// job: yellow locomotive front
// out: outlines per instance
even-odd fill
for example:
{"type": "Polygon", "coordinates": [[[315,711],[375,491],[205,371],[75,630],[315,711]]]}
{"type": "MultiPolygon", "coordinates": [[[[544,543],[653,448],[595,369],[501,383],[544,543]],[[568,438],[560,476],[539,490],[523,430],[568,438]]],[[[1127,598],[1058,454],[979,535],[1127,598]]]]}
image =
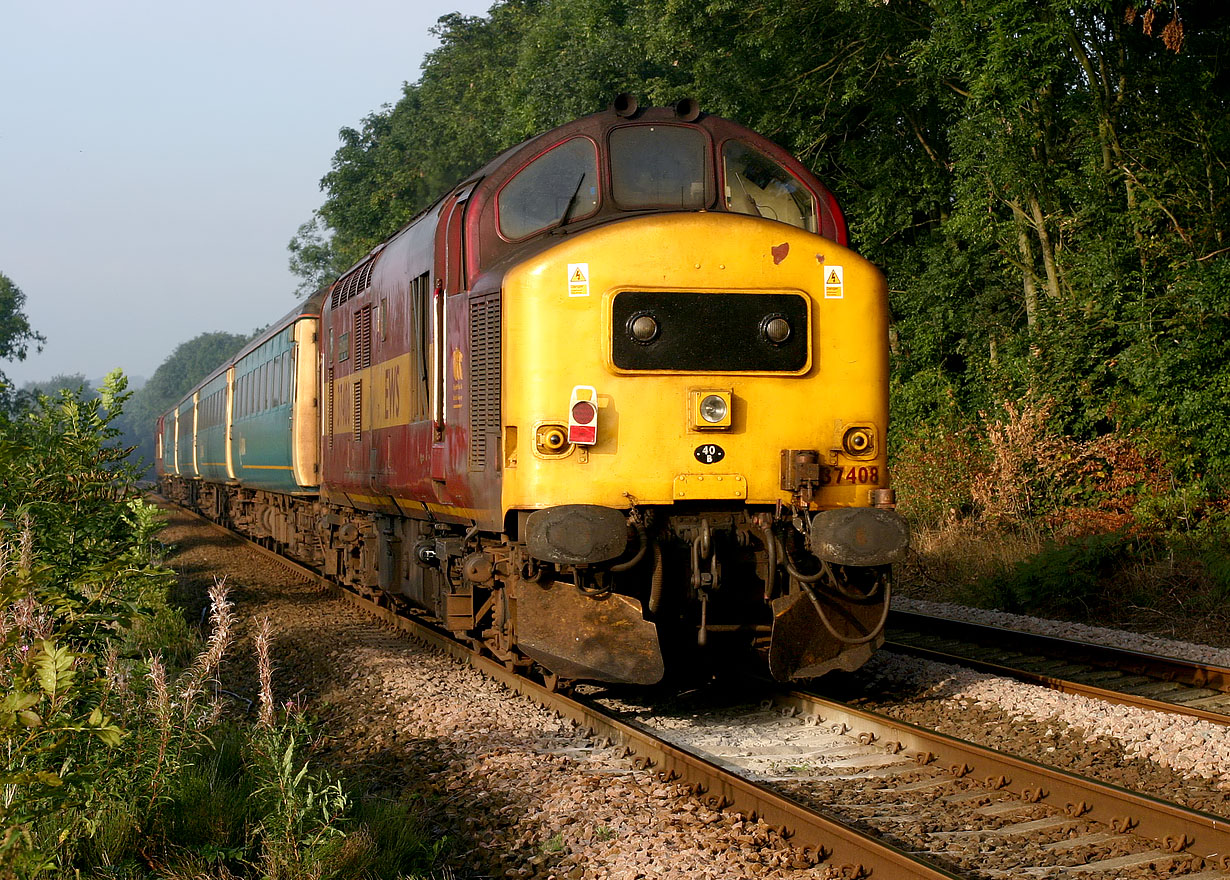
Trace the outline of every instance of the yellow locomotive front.
{"type": "Polygon", "coordinates": [[[510,269],[503,282],[503,509],[517,548],[510,614],[519,648],[561,676],[648,683],[658,680],[674,654],[725,658],[742,645],[760,649],[779,680],[859,667],[882,640],[890,564],[904,552],[907,531],[892,508],[885,449],[888,415],[886,288],[878,269],[846,247],[798,227],[751,214],[701,211],[638,215],[579,232],[510,269]]]}

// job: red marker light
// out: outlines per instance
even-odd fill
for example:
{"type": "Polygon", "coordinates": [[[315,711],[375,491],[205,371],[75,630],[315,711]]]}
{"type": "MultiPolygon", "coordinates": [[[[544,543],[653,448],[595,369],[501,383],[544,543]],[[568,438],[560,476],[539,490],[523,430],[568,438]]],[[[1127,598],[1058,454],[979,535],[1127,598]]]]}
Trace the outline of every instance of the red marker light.
{"type": "Polygon", "coordinates": [[[594,445],[597,440],[597,392],[592,386],[575,386],[572,391],[569,412],[568,443],[582,445],[594,445]]]}
{"type": "Polygon", "coordinates": [[[592,423],[596,417],[596,408],[588,401],[577,401],[571,408],[572,419],[579,425],[588,425],[592,423]]]}

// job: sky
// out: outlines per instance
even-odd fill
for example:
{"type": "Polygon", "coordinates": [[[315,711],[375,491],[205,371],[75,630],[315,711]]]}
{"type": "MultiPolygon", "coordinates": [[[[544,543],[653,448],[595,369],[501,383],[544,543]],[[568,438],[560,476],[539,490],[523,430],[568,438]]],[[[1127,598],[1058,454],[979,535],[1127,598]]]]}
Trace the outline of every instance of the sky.
{"type": "Polygon", "coordinates": [[[15,385],[79,373],[93,380],[120,366],[130,377],[149,377],[177,345],[205,332],[249,333],[293,308],[299,279],[289,271],[287,244],[324,198],[319,185],[339,144],[338,131],[399,100],[404,82],[418,81],[424,56],[438,44],[429,31],[441,16],[454,12],[485,17],[492,0],[59,0],[0,0],[0,270],[24,292],[29,323],[48,339],[42,352],[0,366],[15,385]]]}

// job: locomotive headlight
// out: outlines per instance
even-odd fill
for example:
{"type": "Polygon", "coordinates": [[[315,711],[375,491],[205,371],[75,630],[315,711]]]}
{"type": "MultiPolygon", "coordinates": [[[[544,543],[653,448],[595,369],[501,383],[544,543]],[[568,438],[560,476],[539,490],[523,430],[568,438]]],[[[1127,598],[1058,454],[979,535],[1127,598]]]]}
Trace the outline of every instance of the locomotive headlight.
{"type": "Polygon", "coordinates": [[[700,413],[704,421],[713,424],[718,424],[724,421],[728,413],[728,404],[721,396],[712,394],[704,397],[700,404],[700,413]]]}
{"type": "Polygon", "coordinates": [[[536,450],[540,455],[557,456],[569,451],[570,447],[567,438],[566,427],[554,424],[539,425],[535,433],[535,442],[536,450]]]}
{"type": "Polygon", "coordinates": [[[701,389],[691,391],[691,429],[701,431],[731,428],[732,404],[732,393],[728,390],[717,390],[701,389]]]}
{"type": "Polygon", "coordinates": [[[871,428],[862,426],[849,428],[845,432],[842,439],[842,447],[847,454],[854,457],[864,457],[874,452],[874,434],[871,428]]]}
{"type": "Polygon", "coordinates": [[[787,342],[792,334],[792,328],[790,323],[784,315],[770,315],[761,322],[761,332],[768,341],[776,346],[787,342]]]}
{"type": "Polygon", "coordinates": [[[650,314],[642,312],[632,316],[627,323],[627,330],[630,337],[638,343],[647,344],[653,341],[659,336],[660,326],[656,318],[650,314]]]}

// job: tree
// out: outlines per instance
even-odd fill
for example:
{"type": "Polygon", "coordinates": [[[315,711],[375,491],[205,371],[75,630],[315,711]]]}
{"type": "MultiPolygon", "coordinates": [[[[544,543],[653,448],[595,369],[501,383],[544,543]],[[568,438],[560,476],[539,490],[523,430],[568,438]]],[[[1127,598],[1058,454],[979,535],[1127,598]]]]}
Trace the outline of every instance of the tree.
{"type": "Polygon", "coordinates": [[[313,218],[300,226],[295,236],[287,246],[291,254],[289,265],[291,272],[302,279],[295,293],[302,298],[332,283],[349,266],[333,246],[331,233],[319,213],[314,213],[313,218]]]}
{"type": "MultiPolygon", "coordinates": [[[[46,338],[32,329],[23,310],[26,299],[25,294],[4,274],[0,272],[0,360],[24,360],[32,344],[37,352],[46,338]]],[[[6,386],[7,380],[0,370],[0,392],[6,386]]]]}
{"type": "Polygon", "coordinates": [[[802,158],[833,191],[847,213],[853,247],[884,269],[891,290],[895,432],[922,430],[955,417],[976,423],[978,414],[1033,393],[1051,399],[1054,427],[1081,439],[1141,429],[1188,474],[1230,473],[1230,435],[1220,423],[1230,401],[1230,349],[1223,344],[1230,302],[1230,8],[1204,0],[791,0],[759,5],[731,0],[504,0],[486,17],[446,16],[437,29],[441,43],[397,104],[342,131],[342,143],[322,184],[326,201],[300,233],[297,254],[310,287],[323,278],[313,267],[351,264],[483,162],[538,131],[604,107],[621,90],[658,104],[694,96],[704,109],[748,124],[802,158]]]}
{"type": "Polygon", "coordinates": [[[98,390],[88,386],[88,381],[84,374],[57,374],[50,379],[42,382],[27,382],[21,389],[23,394],[51,396],[58,396],[60,391],[68,391],[78,395],[82,400],[90,400],[100,395],[98,390]]]}

